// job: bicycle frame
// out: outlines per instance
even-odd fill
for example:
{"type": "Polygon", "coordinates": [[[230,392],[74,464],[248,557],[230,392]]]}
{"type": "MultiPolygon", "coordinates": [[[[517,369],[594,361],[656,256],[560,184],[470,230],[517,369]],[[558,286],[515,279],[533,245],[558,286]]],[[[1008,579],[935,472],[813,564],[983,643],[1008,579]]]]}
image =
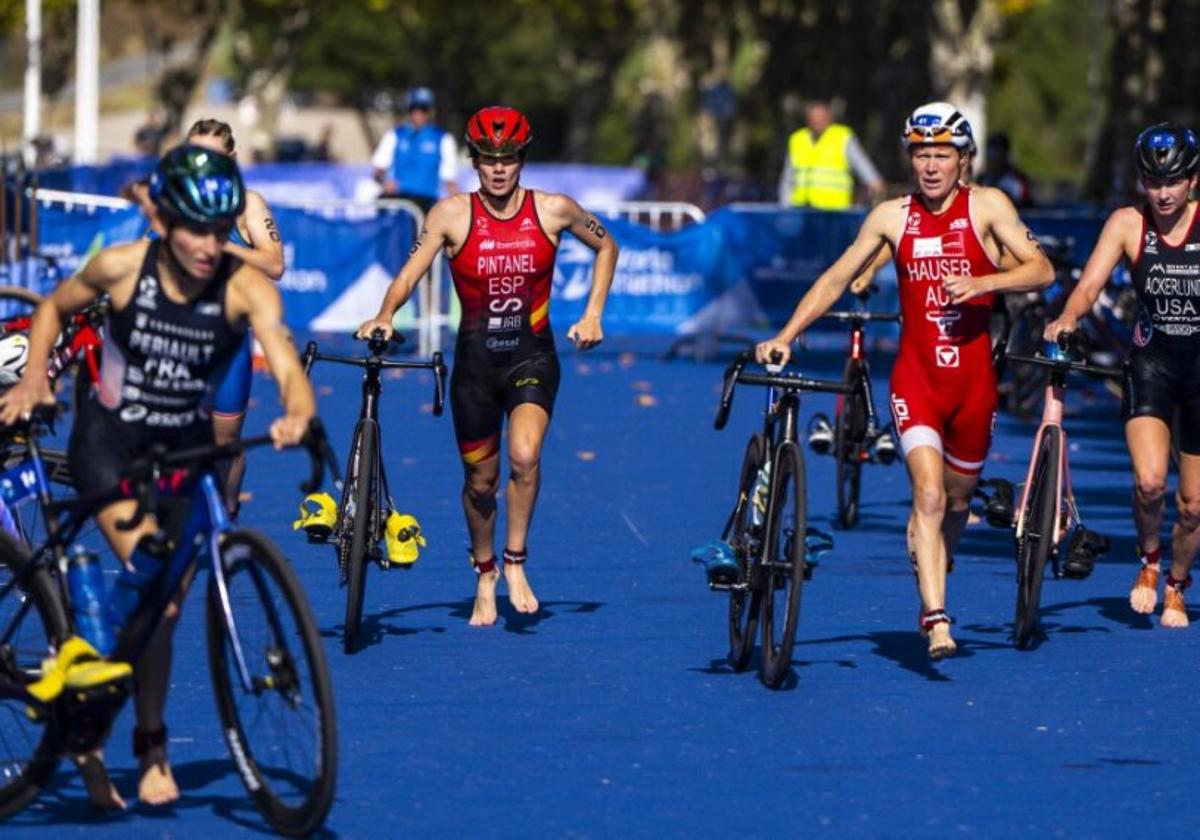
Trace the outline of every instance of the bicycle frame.
{"type": "MultiPolygon", "coordinates": [[[[187,513],[151,592],[141,601],[119,636],[111,658],[117,661],[136,662],[144,651],[167,605],[178,591],[186,574],[201,559],[205,559],[214,579],[226,632],[231,642],[238,671],[244,689],[250,693],[256,690],[247,667],[229,597],[224,568],[219,560],[221,539],[233,529],[213,472],[207,468],[199,474],[190,490],[178,498],[187,502],[187,513]]],[[[0,474],[0,492],[18,499],[36,494],[45,513],[48,540],[33,551],[32,570],[46,564],[55,567],[64,605],[71,606],[69,588],[65,584],[66,559],[64,549],[76,536],[97,508],[94,501],[75,499],[56,501],[50,497],[46,472],[39,456],[36,442],[31,438],[29,442],[30,455],[24,462],[0,474]]],[[[0,641],[7,640],[23,616],[24,608],[16,612],[0,636],[0,641]]],[[[0,598],[19,582],[14,577],[0,592],[0,598]]]]}
{"type": "Polygon", "coordinates": [[[1035,436],[1030,460],[1016,510],[1015,537],[1019,540],[1024,538],[1027,525],[1025,514],[1028,501],[1033,489],[1034,471],[1036,467],[1038,453],[1048,429],[1057,427],[1060,437],[1059,467],[1057,485],[1055,489],[1055,510],[1059,512],[1051,543],[1052,547],[1057,547],[1073,520],[1078,520],[1069,472],[1067,436],[1062,424],[1063,416],[1063,399],[1065,391],[1065,372],[1056,370],[1045,390],[1044,404],[1042,418],[1035,436]],[[1061,516],[1065,496],[1068,517],[1061,516]]]}

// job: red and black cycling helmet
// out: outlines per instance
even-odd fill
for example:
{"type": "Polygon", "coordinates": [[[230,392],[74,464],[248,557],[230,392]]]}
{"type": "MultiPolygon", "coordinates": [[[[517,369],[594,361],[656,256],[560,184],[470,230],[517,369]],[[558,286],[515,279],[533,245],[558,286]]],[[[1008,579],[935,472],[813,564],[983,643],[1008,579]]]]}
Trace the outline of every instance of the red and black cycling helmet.
{"type": "Polygon", "coordinates": [[[1139,135],[1135,144],[1134,157],[1135,166],[1140,174],[1146,177],[1168,180],[1190,177],[1196,173],[1200,162],[1200,143],[1192,130],[1176,123],[1158,123],[1147,128],[1139,135]]]}
{"type": "Polygon", "coordinates": [[[528,120],[519,110],[504,106],[489,106],[479,110],[468,119],[465,140],[473,156],[500,157],[515,155],[523,156],[534,135],[528,120]]]}

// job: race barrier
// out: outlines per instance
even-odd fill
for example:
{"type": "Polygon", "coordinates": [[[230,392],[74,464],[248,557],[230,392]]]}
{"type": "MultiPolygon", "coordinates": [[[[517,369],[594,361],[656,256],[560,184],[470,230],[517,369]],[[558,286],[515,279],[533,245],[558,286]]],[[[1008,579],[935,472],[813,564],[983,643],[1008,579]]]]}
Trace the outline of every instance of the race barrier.
{"type": "MultiPolygon", "coordinates": [[[[699,333],[731,333],[779,326],[788,318],[800,296],[853,238],[865,215],[860,211],[827,214],[760,205],[731,205],[705,217],[697,210],[678,231],[654,230],[618,215],[638,218],[642,211],[635,203],[605,205],[607,228],[622,248],[605,312],[605,330],[612,335],[685,335],[699,333]]],[[[289,323],[297,331],[346,332],[375,313],[387,286],[408,254],[420,222],[415,210],[360,202],[330,201],[298,206],[279,202],[273,207],[284,242],[287,270],[280,283],[289,323]]],[[[38,194],[39,251],[57,259],[65,275],[102,246],[142,236],[146,225],[137,209],[118,199],[41,190],[38,194]]],[[[552,320],[561,333],[582,314],[591,287],[592,251],[570,235],[563,235],[554,276],[552,320]]],[[[421,350],[439,348],[443,326],[453,328],[457,319],[447,273],[440,264],[426,296],[400,319],[422,327],[421,350]]],[[[1083,262],[1105,220],[1102,213],[1082,210],[1031,212],[1024,216],[1034,231],[1073,239],[1072,260],[1083,262]]],[[[9,265],[6,281],[45,292],[43,274],[20,263],[9,265]]],[[[896,306],[894,274],[890,266],[880,273],[881,296],[871,306],[885,310],[896,306]]]]}

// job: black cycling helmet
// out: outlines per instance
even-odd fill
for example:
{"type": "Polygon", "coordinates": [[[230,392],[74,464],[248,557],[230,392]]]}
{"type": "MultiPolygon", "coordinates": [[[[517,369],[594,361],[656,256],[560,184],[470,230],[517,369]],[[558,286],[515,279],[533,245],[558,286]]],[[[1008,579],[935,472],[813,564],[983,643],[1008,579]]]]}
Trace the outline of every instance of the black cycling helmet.
{"type": "Polygon", "coordinates": [[[157,206],[169,220],[176,219],[206,225],[235,222],[245,208],[245,186],[236,163],[229,156],[198,145],[184,144],[170,150],[161,158],[150,182],[150,193],[157,206]]]}
{"type": "Polygon", "coordinates": [[[1134,165],[1142,176],[1166,180],[1189,177],[1196,173],[1200,157],[1200,143],[1192,130],[1176,123],[1159,123],[1146,128],[1137,138],[1134,151],[1134,165]]]}

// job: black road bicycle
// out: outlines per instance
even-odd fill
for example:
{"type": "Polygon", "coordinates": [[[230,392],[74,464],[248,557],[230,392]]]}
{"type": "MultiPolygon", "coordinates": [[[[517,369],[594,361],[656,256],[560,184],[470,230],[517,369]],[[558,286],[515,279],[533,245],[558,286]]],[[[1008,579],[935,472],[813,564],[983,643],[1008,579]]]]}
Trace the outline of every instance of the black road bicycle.
{"type": "Polygon", "coordinates": [[[765,373],[748,373],[744,369],[753,357],[752,351],[743,352],[725,371],[722,397],[714,425],[719,431],[726,425],[737,384],[767,387],[763,430],[751,436],[745,451],[736,500],[721,538],[733,548],[738,570],[735,578],[727,583],[711,582],[712,589],[729,591],[730,662],[736,671],[746,670],[753,652],[756,629],[761,625],[761,660],[759,677],[770,688],[780,688],[789,672],[799,615],[802,584],[811,571],[806,562],[806,482],[802,449],[797,439],[800,392],[813,391],[846,394],[850,387],[842,382],[809,379],[797,374],[784,373],[780,366],[768,366],[765,373]]]}
{"type": "Polygon", "coordinates": [[[887,448],[876,446],[884,435],[893,435],[890,425],[880,428],[873,398],[869,367],[864,346],[865,324],[875,322],[894,323],[900,320],[899,313],[870,312],[860,306],[859,310],[829,311],[821,317],[850,325],[850,342],[842,380],[848,390],[837,397],[832,454],[836,460],[835,472],[838,524],[846,530],[858,523],[862,468],[867,463],[888,464],[895,460],[897,441],[891,439],[887,448]]]}
{"type": "Polygon", "coordinates": [[[321,353],[315,341],[308,344],[303,355],[303,365],[307,375],[317,360],[357,366],[364,369],[360,414],[353,433],[336,525],[330,538],[335,544],[340,577],[347,584],[347,599],[342,647],[347,654],[355,651],[360,633],[368,560],[386,568],[386,555],[380,547],[388,511],[394,509],[381,454],[382,446],[378,414],[382,371],[388,369],[427,369],[434,373],[434,416],[442,416],[444,404],[446,368],[441,353],[434,353],[429,361],[402,361],[382,357],[390,346],[399,346],[400,340],[387,341],[381,331],[376,331],[368,341],[368,356],[352,357],[321,353]]]}

